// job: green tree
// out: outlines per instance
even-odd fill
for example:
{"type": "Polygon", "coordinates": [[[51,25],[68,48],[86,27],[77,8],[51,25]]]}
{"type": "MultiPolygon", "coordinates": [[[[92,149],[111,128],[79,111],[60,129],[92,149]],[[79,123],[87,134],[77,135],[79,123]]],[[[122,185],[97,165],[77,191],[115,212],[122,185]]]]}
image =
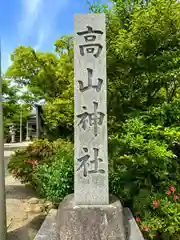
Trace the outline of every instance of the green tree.
{"type": "Polygon", "coordinates": [[[149,106],[160,104],[165,101],[169,102],[176,97],[180,87],[179,69],[180,65],[179,50],[179,40],[180,18],[179,13],[180,3],[174,0],[153,0],[149,2],[147,7],[139,3],[141,1],[122,1],[112,1],[113,5],[112,10],[105,11],[107,18],[107,63],[108,85],[108,104],[109,116],[112,122],[114,118],[116,122],[124,121],[128,114],[139,111],[146,110],[149,106]]]}
{"type": "Polygon", "coordinates": [[[59,92],[55,71],[57,64],[57,58],[54,54],[48,53],[36,52],[30,47],[19,46],[21,47],[16,48],[14,52],[11,56],[12,64],[8,69],[6,73],[6,77],[10,78],[19,85],[26,86],[34,95],[37,99],[45,99],[58,96],[59,92]]]}
{"type": "Polygon", "coordinates": [[[29,105],[27,104],[22,104],[18,103],[18,100],[22,99],[21,98],[18,94],[20,90],[18,86],[14,85],[13,86],[11,81],[4,78],[3,79],[3,85],[2,89],[3,93],[3,114],[4,124],[4,128],[5,136],[8,132],[8,128],[10,124],[15,124],[13,125],[19,126],[21,113],[22,115],[22,121],[25,122],[29,113],[29,105]]]}
{"type": "Polygon", "coordinates": [[[57,69],[57,75],[59,79],[59,84],[64,89],[60,97],[51,99],[45,104],[43,108],[44,112],[44,119],[47,126],[50,126],[51,130],[51,136],[53,133],[54,137],[60,136],[63,137],[70,136],[71,140],[73,137],[73,99],[74,101],[73,92],[73,82],[74,78],[73,65],[73,41],[71,36],[63,36],[55,42],[55,49],[59,56],[59,59],[57,69]]]}
{"type": "Polygon", "coordinates": [[[55,42],[55,53],[49,53],[35,52],[31,47],[27,47],[21,46],[15,49],[15,50],[11,57],[12,64],[9,68],[6,73],[6,77],[14,81],[19,86],[24,86],[27,90],[22,97],[27,103],[32,104],[37,101],[42,99],[46,101],[46,104],[44,106],[44,121],[46,125],[47,123],[49,129],[53,130],[58,136],[60,132],[66,132],[65,129],[72,129],[73,121],[73,74],[73,40],[71,36],[63,36],[55,42]],[[58,131],[58,129],[62,129],[58,131]]]}

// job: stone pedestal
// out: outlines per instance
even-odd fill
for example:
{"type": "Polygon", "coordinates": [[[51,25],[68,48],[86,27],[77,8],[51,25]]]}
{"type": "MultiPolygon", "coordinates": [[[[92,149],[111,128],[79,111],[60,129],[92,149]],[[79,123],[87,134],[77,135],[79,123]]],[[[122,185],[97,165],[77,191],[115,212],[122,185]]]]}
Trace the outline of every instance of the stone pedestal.
{"type": "Polygon", "coordinates": [[[11,143],[15,143],[16,142],[15,139],[15,134],[12,134],[11,139],[11,143]]]}
{"type": "Polygon", "coordinates": [[[110,196],[110,205],[94,206],[74,206],[74,195],[68,195],[60,205],[57,214],[56,230],[57,232],[57,240],[125,240],[126,238],[125,222],[124,217],[123,208],[119,200],[114,196],[110,196]]]}

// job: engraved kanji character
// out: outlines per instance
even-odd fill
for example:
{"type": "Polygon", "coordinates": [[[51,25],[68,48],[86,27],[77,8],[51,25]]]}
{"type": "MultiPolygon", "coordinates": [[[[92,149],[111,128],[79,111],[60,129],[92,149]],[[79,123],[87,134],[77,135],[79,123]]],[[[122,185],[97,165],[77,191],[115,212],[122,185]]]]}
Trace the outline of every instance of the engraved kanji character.
{"type": "Polygon", "coordinates": [[[94,168],[93,169],[88,171],[88,173],[97,173],[97,172],[101,173],[105,173],[106,172],[102,169],[99,169],[99,162],[103,162],[104,161],[100,158],[98,158],[99,149],[97,148],[93,148],[94,152],[94,159],[89,162],[94,164],[94,168]]]}
{"type": "MultiPolygon", "coordinates": [[[[88,161],[90,157],[90,155],[89,154],[85,154],[83,157],[77,159],[78,162],[80,162],[80,164],[78,168],[77,169],[78,172],[82,167],[83,169],[83,176],[86,177],[87,177],[88,172],[89,173],[100,173],[104,174],[105,172],[104,170],[99,168],[99,162],[103,162],[104,161],[100,158],[98,158],[98,154],[99,150],[98,148],[93,148],[94,152],[94,159],[90,161],[90,163],[88,161]],[[94,168],[92,170],[88,170],[88,168],[91,162],[92,165],[93,164],[94,164],[94,168]]],[[[84,152],[88,153],[88,149],[87,148],[83,148],[84,152]]]]}
{"type": "MultiPolygon", "coordinates": [[[[90,157],[91,156],[87,154],[82,157],[76,160],[79,160],[77,161],[81,163],[77,169],[78,172],[82,167],[83,169],[83,176],[86,177],[87,175],[88,170],[87,169],[87,165],[89,165],[89,163],[87,163],[87,162],[90,157]]],[[[88,152],[88,149],[87,148],[83,148],[84,152],[88,152]]]]}
{"type": "Polygon", "coordinates": [[[87,68],[88,74],[88,85],[86,86],[84,86],[83,81],[78,80],[80,81],[78,81],[79,85],[79,88],[81,92],[83,92],[91,88],[97,89],[96,90],[98,93],[101,89],[101,88],[103,81],[102,79],[98,78],[98,83],[99,84],[95,85],[92,84],[93,70],[89,68],[87,68]]]}
{"type": "Polygon", "coordinates": [[[83,57],[85,54],[85,50],[86,48],[86,53],[90,53],[94,55],[93,56],[97,58],[100,54],[102,50],[102,48],[103,48],[101,44],[97,43],[93,43],[96,39],[96,34],[98,34],[102,35],[103,33],[102,31],[98,30],[93,30],[91,26],[87,26],[87,29],[89,30],[76,33],[80,36],[82,35],[86,35],[84,37],[86,43],[89,42],[91,43],[87,44],[84,44],[79,46],[80,50],[80,53],[83,57]]]}
{"type": "MultiPolygon", "coordinates": [[[[94,111],[93,113],[89,113],[86,111],[83,113],[76,116],[81,119],[78,125],[82,125],[82,127],[85,131],[87,129],[88,125],[90,126],[94,125],[94,135],[97,136],[97,131],[98,125],[102,125],[105,114],[101,112],[97,112],[98,104],[98,103],[94,101],[93,103],[94,105],[94,111]]],[[[88,110],[87,109],[84,105],[83,108],[84,110],[88,110]]]]}

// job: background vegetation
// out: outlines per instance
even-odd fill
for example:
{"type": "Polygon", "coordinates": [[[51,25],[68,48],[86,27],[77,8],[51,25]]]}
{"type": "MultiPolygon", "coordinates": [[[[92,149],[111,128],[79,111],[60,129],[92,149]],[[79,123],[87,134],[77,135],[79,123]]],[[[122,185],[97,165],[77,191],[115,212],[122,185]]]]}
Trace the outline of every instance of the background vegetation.
{"type": "MultiPolygon", "coordinates": [[[[176,240],[180,239],[180,173],[180,75],[179,71],[180,65],[180,2],[173,0],[153,0],[149,1],[129,0],[111,0],[112,8],[99,2],[89,5],[90,12],[105,12],[107,21],[107,65],[108,87],[108,115],[110,191],[118,196],[125,205],[130,207],[146,239],[169,239],[176,240]]],[[[56,141],[52,143],[45,141],[35,143],[23,152],[17,152],[12,158],[9,164],[9,170],[13,172],[15,176],[26,182],[30,182],[43,197],[56,201],[60,200],[67,194],[73,191],[73,100],[73,38],[69,36],[63,36],[54,43],[55,53],[36,52],[30,47],[19,46],[12,55],[12,64],[6,73],[6,78],[10,79],[19,86],[26,86],[27,92],[24,97],[28,103],[36,100],[45,99],[44,111],[43,115],[45,124],[48,128],[49,139],[63,138],[58,145],[58,151],[55,145],[56,141]],[[37,155],[33,155],[35,149],[41,149],[36,151],[37,155]],[[40,148],[45,145],[45,151],[40,148]]]]}

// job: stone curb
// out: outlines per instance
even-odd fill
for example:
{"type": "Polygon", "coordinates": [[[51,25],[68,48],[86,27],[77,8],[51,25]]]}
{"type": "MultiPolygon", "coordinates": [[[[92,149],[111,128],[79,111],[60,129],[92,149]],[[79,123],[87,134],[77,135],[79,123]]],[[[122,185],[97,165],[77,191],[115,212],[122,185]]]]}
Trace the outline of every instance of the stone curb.
{"type": "Polygon", "coordinates": [[[56,219],[57,209],[51,209],[45,219],[42,225],[41,226],[41,227],[36,236],[34,239],[35,240],[56,240],[56,219]]]}
{"type": "Polygon", "coordinates": [[[23,142],[25,143],[18,143],[4,144],[4,150],[9,151],[13,151],[20,148],[24,148],[31,144],[33,142],[27,142],[29,143],[23,142]]]}
{"type": "MultiPolygon", "coordinates": [[[[43,223],[34,240],[56,240],[56,219],[57,209],[51,209],[48,214],[43,223]]],[[[128,222],[128,231],[129,235],[127,238],[127,240],[144,240],[144,238],[133,216],[129,208],[124,208],[124,214],[128,222]]]]}
{"type": "Polygon", "coordinates": [[[130,209],[128,208],[124,208],[124,214],[127,220],[128,224],[128,235],[127,240],[144,240],[144,238],[134,218],[130,209]]]}

